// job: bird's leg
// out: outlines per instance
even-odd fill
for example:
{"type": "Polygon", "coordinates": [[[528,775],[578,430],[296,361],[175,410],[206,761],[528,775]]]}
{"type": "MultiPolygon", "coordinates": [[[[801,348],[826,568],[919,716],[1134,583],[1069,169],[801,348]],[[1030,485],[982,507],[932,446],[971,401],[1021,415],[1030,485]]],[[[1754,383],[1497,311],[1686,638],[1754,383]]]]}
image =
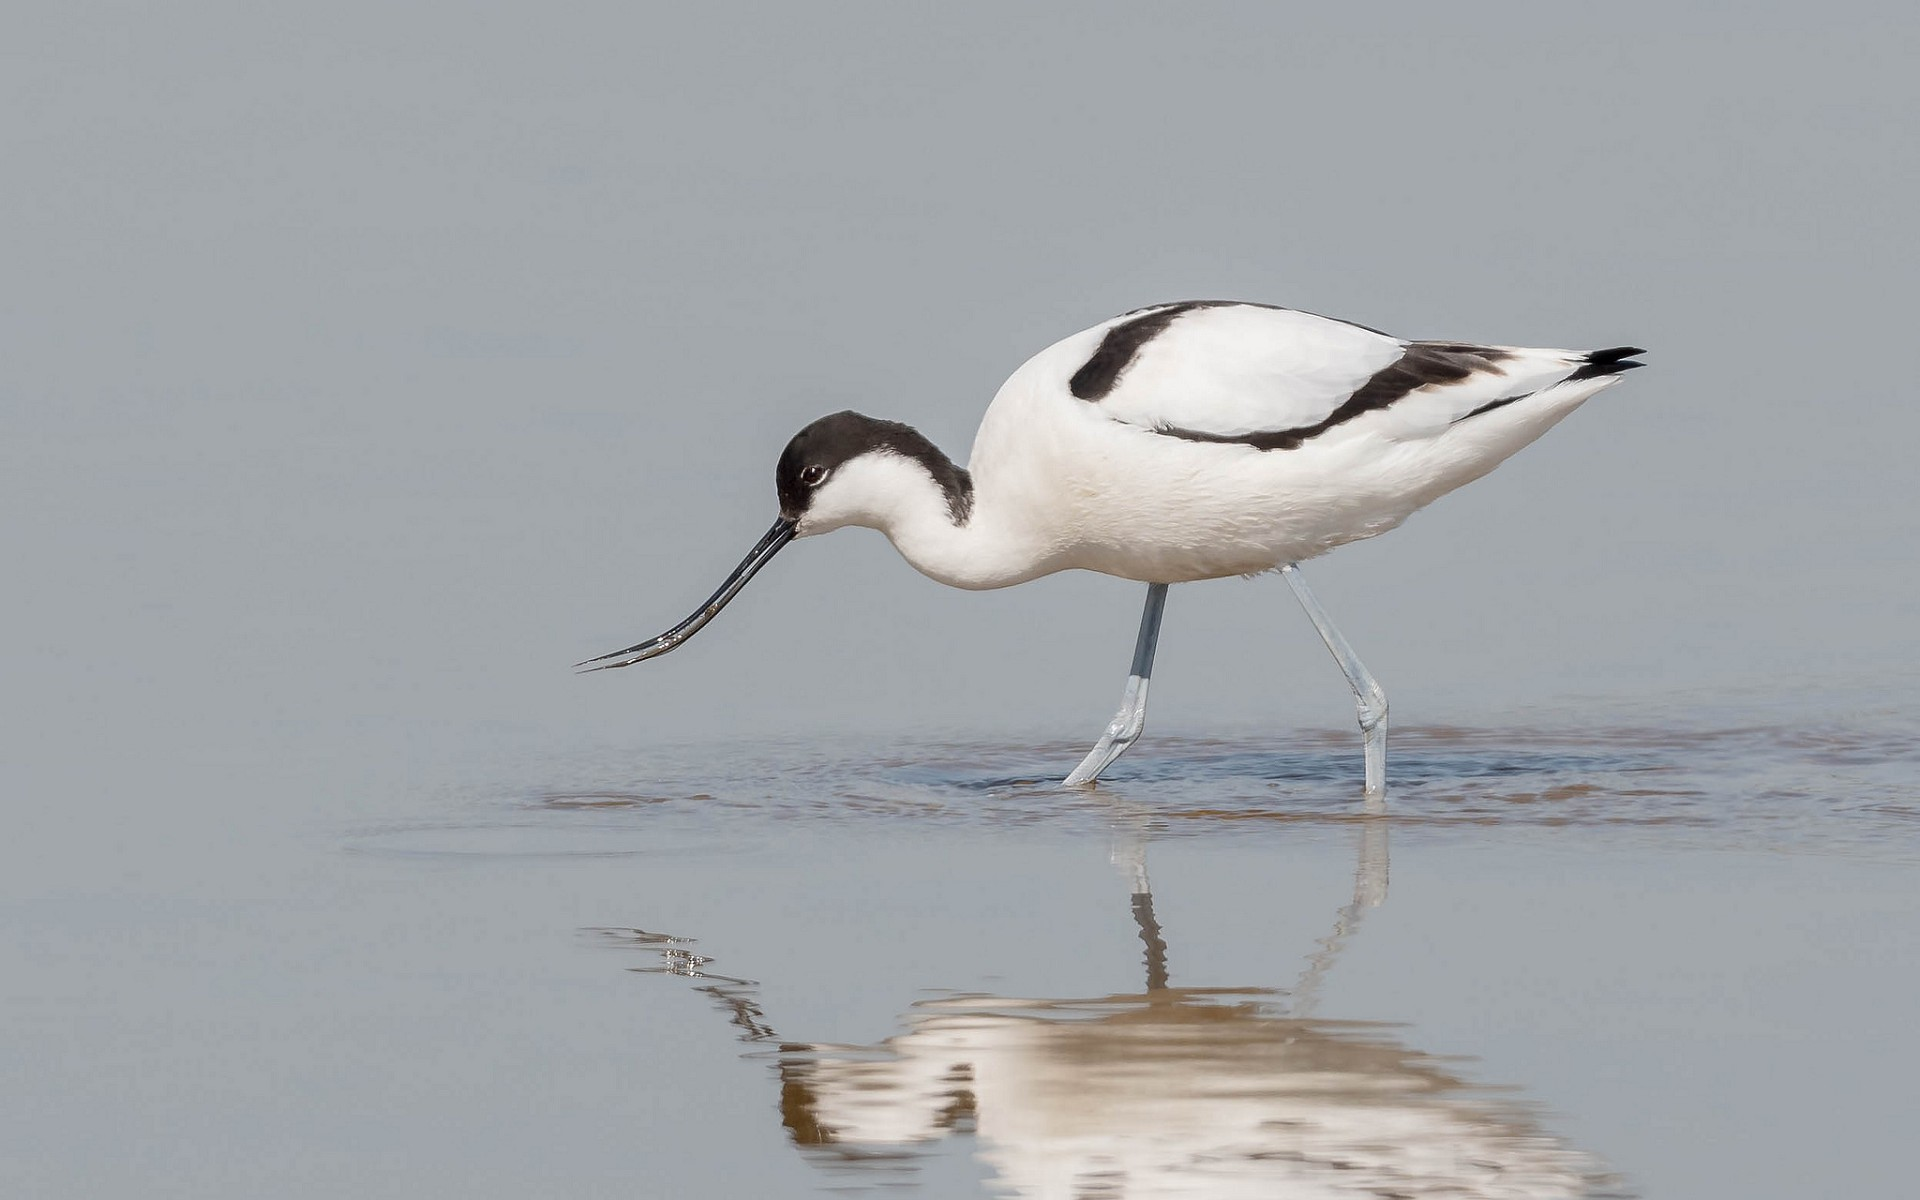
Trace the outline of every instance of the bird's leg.
{"type": "Polygon", "coordinates": [[[1365,762],[1364,804],[1369,811],[1383,811],[1386,797],[1385,770],[1388,702],[1383,690],[1330,619],[1304,580],[1297,566],[1289,563],[1282,572],[1328,648],[1340,666],[1355,696],[1359,725],[1363,735],[1365,762]]]}
{"type": "Polygon", "coordinates": [[[1084,761],[1063,781],[1067,787],[1091,784],[1136,741],[1144,727],[1149,682],[1168,589],[1167,583],[1149,584],[1130,675],[1124,689],[1121,708],[1084,761]]]}

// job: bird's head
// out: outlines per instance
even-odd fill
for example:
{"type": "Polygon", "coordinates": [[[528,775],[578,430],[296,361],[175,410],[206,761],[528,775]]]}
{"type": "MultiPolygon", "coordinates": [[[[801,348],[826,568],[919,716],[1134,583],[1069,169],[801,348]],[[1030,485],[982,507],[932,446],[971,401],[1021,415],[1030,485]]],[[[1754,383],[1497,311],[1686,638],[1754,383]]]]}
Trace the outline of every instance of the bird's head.
{"type": "Polygon", "coordinates": [[[932,489],[943,496],[949,517],[957,524],[966,522],[973,494],[969,477],[911,426],[845,411],[812,422],[789,440],[774,471],[780,517],[706,604],[674,628],[644,642],[577,665],[592,670],[629,666],[677,648],[711,620],[775,554],[793,539],[857,525],[885,530],[905,497],[932,489]]]}
{"type": "MultiPolygon", "coordinates": [[[[931,485],[947,492],[949,510],[953,509],[952,476],[965,477],[928,439],[910,426],[845,410],[812,422],[791,439],[776,464],[775,481],[782,519],[793,522],[796,537],[805,537],[853,525],[883,529],[906,497],[931,485]]],[[[964,513],[954,512],[955,519],[964,519],[964,513]]]]}

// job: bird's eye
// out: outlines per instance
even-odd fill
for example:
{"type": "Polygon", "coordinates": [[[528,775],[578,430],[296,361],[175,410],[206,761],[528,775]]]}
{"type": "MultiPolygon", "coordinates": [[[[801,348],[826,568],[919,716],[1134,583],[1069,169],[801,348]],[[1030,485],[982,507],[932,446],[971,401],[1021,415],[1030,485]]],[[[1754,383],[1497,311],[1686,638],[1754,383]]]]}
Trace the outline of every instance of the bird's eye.
{"type": "Polygon", "coordinates": [[[808,486],[816,486],[823,481],[827,473],[826,467],[817,464],[807,466],[800,474],[801,482],[808,486]]]}

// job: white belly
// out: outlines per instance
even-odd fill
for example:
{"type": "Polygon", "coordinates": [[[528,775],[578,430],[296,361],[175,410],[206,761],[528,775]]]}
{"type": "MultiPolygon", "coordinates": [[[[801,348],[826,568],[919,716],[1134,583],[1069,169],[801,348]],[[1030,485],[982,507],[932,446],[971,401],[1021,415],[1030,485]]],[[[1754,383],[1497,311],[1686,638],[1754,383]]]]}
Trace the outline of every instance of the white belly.
{"type": "Polygon", "coordinates": [[[1476,416],[1426,436],[1394,438],[1391,423],[1370,413],[1287,451],[1188,441],[1103,418],[1094,410],[1063,412],[1053,404],[1014,404],[990,415],[974,452],[983,495],[996,492],[1029,513],[1045,514],[1045,540],[1055,548],[1052,569],[1085,569],[1145,582],[1182,582],[1264,572],[1391,529],[1436,498],[1486,473],[1546,431],[1611,378],[1558,386],[1506,408],[1476,416]]]}

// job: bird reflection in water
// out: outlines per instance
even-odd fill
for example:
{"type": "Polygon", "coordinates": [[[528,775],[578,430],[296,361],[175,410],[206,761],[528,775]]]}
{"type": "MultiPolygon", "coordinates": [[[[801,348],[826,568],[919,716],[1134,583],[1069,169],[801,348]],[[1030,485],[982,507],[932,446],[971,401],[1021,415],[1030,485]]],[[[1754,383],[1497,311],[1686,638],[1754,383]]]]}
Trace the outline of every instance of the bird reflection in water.
{"type": "Polygon", "coordinates": [[[1156,1197],[1444,1197],[1526,1200],[1618,1194],[1595,1160],[1542,1131],[1525,1106],[1462,1079],[1457,1060],[1437,1058],[1401,1045],[1389,1024],[1318,1019],[1314,1014],[1322,981],[1368,911],[1387,897],[1387,819],[1361,821],[1354,891],[1292,989],[1175,987],[1146,871],[1144,821],[1123,819],[1114,859],[1132,881],[1131,910],[1145,949],[1145,991],[1085,999],[1035,999],[966,994],[912,1004],[901,1032],[869,1048],[783,1041],[759,1006],[752,981],[710,974],[687,940],[630,929],[595,932],[664,955],[665,965],[638,969],[687,975],[724,1006],[746,1042],[776,1046],[782,1120],[797,1146],[841,1166],[887,1169],[949,1137],[973,1137],[1000,1193],[1037,1200],[1143,1200],[1156,1197]]]}

